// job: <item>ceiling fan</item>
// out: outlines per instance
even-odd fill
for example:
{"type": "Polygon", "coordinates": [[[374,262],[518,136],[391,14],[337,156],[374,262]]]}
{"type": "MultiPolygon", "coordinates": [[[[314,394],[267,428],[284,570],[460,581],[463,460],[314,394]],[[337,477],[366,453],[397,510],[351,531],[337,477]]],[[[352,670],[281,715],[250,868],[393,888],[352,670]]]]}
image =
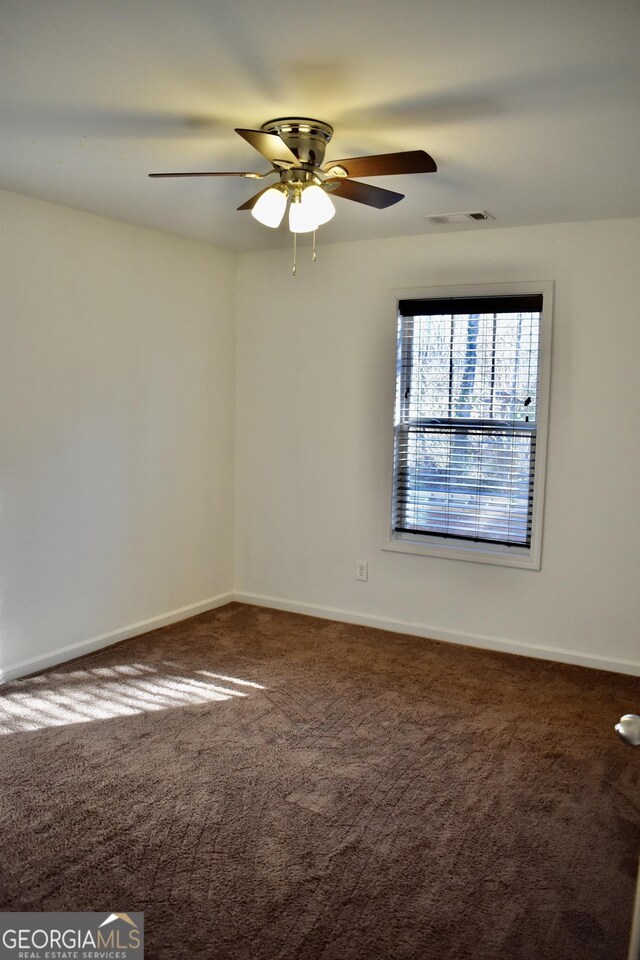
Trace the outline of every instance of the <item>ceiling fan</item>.
{"type": "Polygon", "coordinates": [[[436,162],[425,151],[417,150],[339,160],[323,164],[326,146],[332,138],[333,128],[328,124],[314,119],[293,117],[270,120],[258,130],[237,128],[236,132],[272,164],[272,169],[265,173],[251,172],[211,172],[151,173],[150,177],[233,176],[259,180],[277,174],[279,179],[277,184],[264,188],[240,206],[237,210],[250,210],[257,221],[275,229],[282,221],[289,201],[289,227],[294,234],[314,231],[333,217],[335,210],[329,194],[381,209],[392,205],[404,198],[402,194],[360,182],[351,178],[436,172],[436,162]]]}

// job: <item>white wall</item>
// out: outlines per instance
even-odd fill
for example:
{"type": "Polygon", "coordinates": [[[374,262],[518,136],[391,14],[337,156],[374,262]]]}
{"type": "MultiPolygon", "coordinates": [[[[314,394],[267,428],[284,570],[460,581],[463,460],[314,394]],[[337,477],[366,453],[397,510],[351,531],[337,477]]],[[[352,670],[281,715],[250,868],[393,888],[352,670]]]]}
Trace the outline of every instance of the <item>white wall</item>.
{"type": "Polygon", "coordinates": [[[2,223],[1,588],[0,680],[224,601],[235,593],[239,598],[452,639],[640,672],[639,625],[640,460],[637,359],[640,355],[640,221],[630,220],[462,232],[366,243],[322,245],[315,267],[302,254],[297,278],[290,277],[290,251],[235,254],[20,196],[0,193],[2,223]],[[393,288],[543,279],[556,280],[551,411],[542,571],[538,572],[387,553],[391,472],[395,331],[393,288]],[[369,560],[369,582],[354,581],[354,560],[369,560]],[[236,407],[237,473],[234,484],[234,369],[238,354],[236,407]]]}
{"type": "Polygon", "coordinates": [[[399,628],[408,623],[414,632],[640,673],[640,562],[640,451],[638,367],[640,352],[640,220],[619,220],[510,229],[486,229],[383,241],[322,246],[321,230],[318,264],[311,266],[303,252],[296,279],[290,275],[290,251],[248,253],[239,258],[238,299],[236,590],[245,599],[399,628]],[[542,567],[540,572],[382,552],[388,540],[395,357],[394,288],[549,279],[556,281],[550,425],[542,567]],[[354,581],[355,559],[369,560],[369,582],[354,581]]]}
{"type": "Polygon", "coordinates": [[[212,605],[232,588],[235,256],[203,245],[9,193],[1,193],[2,442],[2,632],[0,636],[0,677],[19,674],[143,628],[212,605]]]}

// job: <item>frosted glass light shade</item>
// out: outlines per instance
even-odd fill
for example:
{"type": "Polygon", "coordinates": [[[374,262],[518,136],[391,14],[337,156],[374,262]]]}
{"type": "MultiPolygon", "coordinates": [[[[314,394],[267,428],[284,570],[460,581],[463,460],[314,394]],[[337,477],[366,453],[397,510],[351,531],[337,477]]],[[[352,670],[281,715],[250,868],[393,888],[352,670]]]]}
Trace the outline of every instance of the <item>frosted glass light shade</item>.
{"type": "Polygon", "coordinates": [[[277,228],[282,221],[285,211],[287,200],[286,194],[282,190],[277,187],[271,187],[264,193],[259,198],[253,207],[251,211],[254,218],[264,225],[273,228],[277,228]]]}
{"type": "Polygon", "coordinates": [[[321,225],[329,221],[335,215],[335,209],[331,200],[321,188],[312,184],[303,189],[300,196],[293,199],[289,210],[289,226],[292,233],[304,233],[314,231],[321,225]]]}
{"type": "Polygon", "coordinates": [[[312,184],[304,189],[302,195],[302,206],[310,218],[314,218],[317,226],[323,225],[331,220],[335,214],[335,208],[328,194],[319,186],[312,184]]]}
{"type": "Polygon", "coordinates": [[[297,197],[292,200],[289,211],[289,228],[292,233],[305,233],[314,231],[318,225],[312,211],[308,211],[301,200],[297,197]]]}

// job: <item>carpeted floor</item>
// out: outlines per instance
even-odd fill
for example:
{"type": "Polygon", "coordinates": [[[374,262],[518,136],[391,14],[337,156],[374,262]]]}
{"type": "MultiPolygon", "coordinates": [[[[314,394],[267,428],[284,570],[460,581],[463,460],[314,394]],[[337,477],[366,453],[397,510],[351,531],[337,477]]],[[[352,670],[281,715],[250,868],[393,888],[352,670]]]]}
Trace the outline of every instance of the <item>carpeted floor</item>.
{"type": "Polygon", "coordinates": [[[624,960],[628,936],[640,839],[640,755],[621,743],[612,729],[620,714],[640,709],[639,679],[472,649],[232,603],[224,608],[123,643],[50,672],[0,687],[0,909],[13,910],[145,911],[146,957],[155,960],[390,960],[624,960]]]}

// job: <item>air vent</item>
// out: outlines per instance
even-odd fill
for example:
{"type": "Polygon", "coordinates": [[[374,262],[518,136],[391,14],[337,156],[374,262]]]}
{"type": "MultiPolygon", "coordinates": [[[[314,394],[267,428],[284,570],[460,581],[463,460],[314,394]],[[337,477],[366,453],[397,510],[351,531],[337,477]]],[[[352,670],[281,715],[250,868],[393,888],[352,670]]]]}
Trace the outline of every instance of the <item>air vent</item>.
{"type": "Polygon", "coordinates": [[[485,210],[477,211],[456,213],[432,215],[425,217],[427,221],[434,224],[463,223],[470,221],[474,221],[479,222],[489,220],[495,220],[494,216],[485,210]]]}

